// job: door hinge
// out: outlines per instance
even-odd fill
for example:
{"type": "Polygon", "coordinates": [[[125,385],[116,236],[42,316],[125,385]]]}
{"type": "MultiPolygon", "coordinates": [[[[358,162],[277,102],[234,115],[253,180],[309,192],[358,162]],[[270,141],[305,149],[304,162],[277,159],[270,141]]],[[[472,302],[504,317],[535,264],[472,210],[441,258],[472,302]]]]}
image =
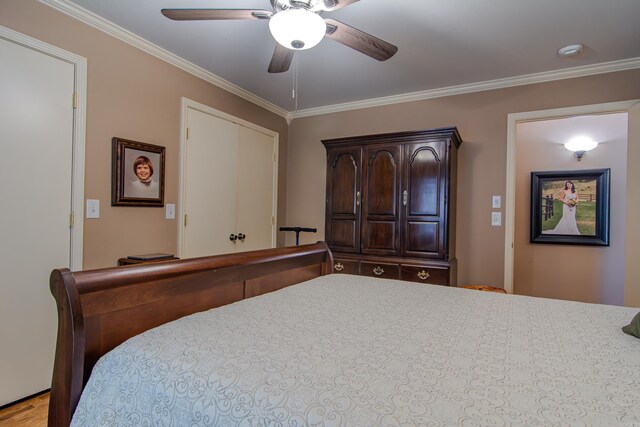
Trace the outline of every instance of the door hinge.
{"type": "Polygon", "coordinates": [[[76,109],[78,105],[77,98],[77,93],[74,92],[72,96],[72,108],[75,109],[76,109]]]}
{"type": "Polygon", "coordinates": [[[187,127],[186,132],[186,139],[189,140],[190,138],[190,129],[191,128],[187,127]]]}
{"type": "Polygon", "coordinates": [[[275,225],[276,220],[274,216],[272,216],[271,221],[272,225],[275,225]]]}
{"type": "Polygon", "coordinates": [[[187,214],[185,214],[184,217],[184,225],[186,228],[187,224],[187,214]]]}
{"type": "Polygon", "coordinates": [[[72,211],[69,216],[69,228],[73,228],[74,226],[74,212],[72,211]]]}

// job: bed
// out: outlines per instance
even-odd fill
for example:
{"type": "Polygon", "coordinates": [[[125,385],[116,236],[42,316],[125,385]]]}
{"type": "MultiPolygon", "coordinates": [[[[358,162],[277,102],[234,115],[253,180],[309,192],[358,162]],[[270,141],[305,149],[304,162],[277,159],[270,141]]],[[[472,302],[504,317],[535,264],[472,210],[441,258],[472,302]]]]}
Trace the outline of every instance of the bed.
{"type": "Polygon", "coordinates": [[[59,309],[59,328],[49,418],[50,425],[281,425],[286,426],[399,425],[640,425],[640,340],[622,333],[619,328],[632,318],[637,309],[533,298],[332,273],[332,256],[324,243],[313,245],[82,272],[53,271],[50,284],[59,309]]]}

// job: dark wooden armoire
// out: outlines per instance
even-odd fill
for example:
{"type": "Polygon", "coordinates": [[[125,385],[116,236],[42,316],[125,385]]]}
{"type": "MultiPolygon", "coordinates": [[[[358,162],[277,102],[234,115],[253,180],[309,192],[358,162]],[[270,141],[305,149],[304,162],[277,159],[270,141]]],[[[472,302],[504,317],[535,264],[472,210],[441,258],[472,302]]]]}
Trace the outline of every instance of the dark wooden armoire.
{"type": "Polygon", "coordinates": [[[452,286],[456,285],[455,231],[457,151],[462,141],[456,127],[323,140],[327,153],[326,213],[325,238],[334,254],[334,270],[337,272],[452,286]]]}

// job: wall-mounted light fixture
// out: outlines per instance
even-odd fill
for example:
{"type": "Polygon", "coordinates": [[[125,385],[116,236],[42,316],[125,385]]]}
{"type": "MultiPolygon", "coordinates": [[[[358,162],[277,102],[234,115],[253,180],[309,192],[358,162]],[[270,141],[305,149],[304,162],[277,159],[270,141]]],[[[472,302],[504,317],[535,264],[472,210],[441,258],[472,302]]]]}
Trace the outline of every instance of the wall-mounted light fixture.
{"type": "Polygon", "coordinates": [[[568,150],[574,152],[579,162],[583,156],[586,152],[591,150],[597,147],[599,143],[586,136],[578,136],[573,138],[564,144],[564,147],[568,150]]]}

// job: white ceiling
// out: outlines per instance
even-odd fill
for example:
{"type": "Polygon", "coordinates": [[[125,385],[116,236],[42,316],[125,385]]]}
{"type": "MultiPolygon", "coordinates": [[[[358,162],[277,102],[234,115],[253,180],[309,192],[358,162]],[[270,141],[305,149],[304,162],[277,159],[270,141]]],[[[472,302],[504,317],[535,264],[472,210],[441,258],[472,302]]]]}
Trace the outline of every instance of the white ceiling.
{"type": "MultiPolygon", "coordinates": [[[[323,15],[343,22],[395,44],[400,51],[387,62],[380,62],[326,38],[317,47],[298,53],[299,70],[297,103],[291,98],[294,79],[293,65],[288,73],[268,74],[267,70],[275,45],[265,20],[173,22],[160,14],[161,8],[213,8],[272,9],[268,0],[71,0],[77,5],[157,45],[286,111],[305,110],[378,98],[395,96],[566,69],[614,62],[610,68],[622,69],[640,67],[640,0],[362,0],[342,9],[323,15]],[[574,43],[584,43],[585,50],[579,58],[561,58],[556,55],[557,48],[574,43]]],[[[69,0],[54,0],[61,4],[69,0]]]]}

